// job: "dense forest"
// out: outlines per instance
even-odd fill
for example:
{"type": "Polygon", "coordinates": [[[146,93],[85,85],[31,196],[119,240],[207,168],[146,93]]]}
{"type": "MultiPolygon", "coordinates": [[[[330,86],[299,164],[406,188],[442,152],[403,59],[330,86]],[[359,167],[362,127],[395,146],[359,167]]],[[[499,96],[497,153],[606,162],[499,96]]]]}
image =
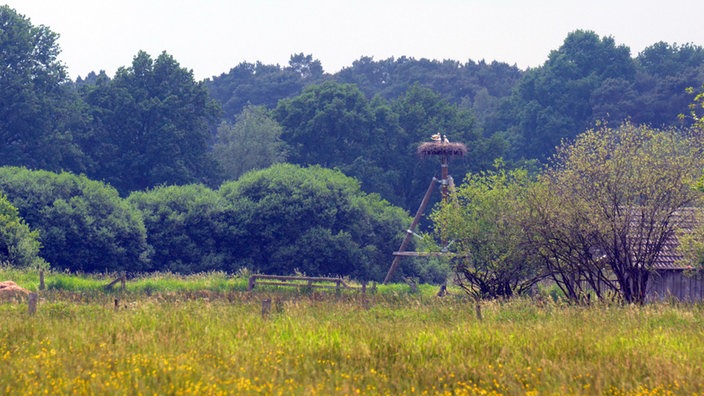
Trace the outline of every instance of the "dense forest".
{"type": "MultiPolygon", "coordinates": [[[[111,77],[101,70],[70,80],[58,57],[60,50],[59,36],[48,27],[37,25],[7,6],[1,6],[0,19],[0,166],[6,167],[0,176],[3,192],[29,226],[39,231],[47,261],[62,268],[87,271],[129,267],[133,270],[167,269],[188,272],[212,269],[234,270],[246,266],[269,272],[291,272],[281,264],[311,252],[317,241],[324,241],[329,259],[342,257],[345,263],[362,262],[364,267],[326,267],[320,262],[299,264],[310,273],[337,273],[379,277],[373,262],[392,250],[389,241],[397,241],[407,216],[388,205],[414,211],[439,165],[416,157],[416,146],[438,132],[469,147],[466,157],[451,163],[451,173],[461,180],[466,173],[491,170],[498,158],[508,168],[523,168],[536,175],[564,139],[574,140],[580,133],[599,124],[617,125],[625,121],[661,129],[690,127],[692,120],[678,115],[687,112],[694,95],[686,89],[704,84],[704,47],[657,42],[636,55],[613,39],[580,29],[569,33],[561,46],[550,53],[542,66],[525,70],[501,62],[414,59],[403,57],[378,60],[364,56],[335,74],[326,73],[312,54],[292,54],[288,66],[242,63],[216,77],[196,82],[191,71],[166,51],[157,55],[140,51],[111,77]],[[48,212],[77,217],[90,205],[75,197],[95,194],[118,209],[123,235],[115,235],[115,258],[67,258],[55,242],[77,237],[55,228],[41,231],[48,212]],[[251,198],[259,178],[272,178],[267,188],[276,193],[304,199],[324,193],[316,187],[320,182],[338,186],[340,203],[320,216],[320,224],[309,224],[294,235],[282,229],[263,231],[264,224],[293,224],[309,213],[287,214],[267,198],[251,198]],[[193,215],[212,216],[218,224],[191,237],[209,239],[193,246],[208,250],[196,258],[177,240],[166,243],[175,218],[193,215]],[[173,202],[171,214],[155,206],[159,202],[173,202]],[[253,230],[273,233],[266,238],[251,237],[253,230]],[[36,181],[37,177],[55,181],[45,185],[36,181]],[[29,203],[30,196],[45,200],[40,203],[29,203]],[[295,167],[270,168],[283,162],[295,167]],[[369,213],[386,213],[378,221],[369,213]],[[194,210],[197,201],[209,209],[194,210]],[[290,186],[289,178],[306,187],[290,186]],[[67,174],[82,175],[74,182],[67,174]],[[384,224],[367,229],[375,220],[384,224]],[[387,227],[398,225],[396,234],[387,227]],[[177,202],[185,209],[172,209],[177,202]],[[184,257],[173,255],[180,248],[184,257]]],[[[417,269],[430,279],[439,275],[427,269],[417,269]]],[[[278,206],[299,207],[301,202],[282,202],[278,206]]]]}

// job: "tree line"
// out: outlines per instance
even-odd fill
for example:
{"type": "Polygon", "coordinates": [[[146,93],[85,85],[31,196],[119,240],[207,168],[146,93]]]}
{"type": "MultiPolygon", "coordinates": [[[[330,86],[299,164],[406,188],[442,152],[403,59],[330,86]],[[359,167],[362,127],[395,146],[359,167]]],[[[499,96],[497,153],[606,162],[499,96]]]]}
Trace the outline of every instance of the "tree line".
{"type": "MultiPolygon", "coordinates": [[[[220,271],[234,273],[244,268],[254,272],[273,274],[343,275],[362,280],[380,280],[386,272],[389,253],[400,243],[403,228],[410,220],[405,212],[372,194],[364,194],[356,180],[337,171],[318,167],[303,168],[289,164],[279,164],[263,170],[248,173],[236,181],[225,182],[216,190],[200,184],[165,186],[134,192],[124,199],[111,185],[66,172],[59,173],[15,167],[0,167],[0,230],[0,261],[24,267],[39,268],[50,265],[53,269],[84,272],[105,272],[126,271],[134,273],[158,270],[185,273],[220,271]]],[[[414,265],[406,268],[401,276],[414,276],[429,282],[440,282],[448,270],[414,265]]]]}
{"type": "Polygon", "coordinates": [[[471,148],[466,160],[452,165],[455,174],[488,169],[497,157],[511,164],[532,166],[548,158],[563,138],[571,139],[598,121],[620,122],[626,119],[656,127],[682,126],[679,115],[693,99],[685,88],[700,86],[704,78],[704,51],[700,46],[656,43],[632,58],[629,48],[589,31],[573,31],[541,67],[525,70],[503,63],[440,61],[403,57],[380,60],[364,57],[331,76],[312,55],[293,54],[287,66],[241,63],[228,72],[204,81],[195,81],[193,73],[166,52],[153,56],[142,51],[112,76],[97,71],[71,82],[57,57],[60,51],[58,35],[45,26],[34,26],[28,18],[3,5],[0,14],[4,25],[0,106],[2,147],[1,164],[81,174],[112,184],[122,195],[164,184],[204,183],[212,188],[251,169],[259,169],[278,162],[335,167],[360,180],[365,191],[375,192],[396,205],[411,209],[421,199],[426,181],[435,171],[432,165],[419,165],[414,155],[415,145],[439,131],[471,148]],[[236,137],[245,132],[247,139],[236,137]]]}

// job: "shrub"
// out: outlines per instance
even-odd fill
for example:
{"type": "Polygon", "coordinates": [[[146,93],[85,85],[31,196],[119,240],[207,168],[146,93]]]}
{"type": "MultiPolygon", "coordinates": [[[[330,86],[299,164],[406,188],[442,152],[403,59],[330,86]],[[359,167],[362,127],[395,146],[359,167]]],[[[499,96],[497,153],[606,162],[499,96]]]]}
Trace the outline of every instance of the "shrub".
{"type": "Polygon", "coordinates": [[[0,262],[8,262],[14,266],[25,267],[45,267],[47,263],[39,256],[40,244],[38,240],[38,232],[30,230],[26,223],[20,218],[18,210],[11,204],[3,194],[0,194],[0,262]]]}
{"type": "Polygon", "coordinates": [[[228,222],[232,217],[227,214],[230,210],[224,199],[216,192],[201,185],[159,187],[145,192],[133,192],[127,200],[141,212],[147,230],[148,242],[153,248],[152,266],[155,270],[176,272],[184,274],[217,270],[234,270],[232,252],[234,240],[239,233],[237,226],[228,222]]]}
{"type": "Polygon", "coordinates": [[[264,170],[247,173],[237,181],[224,183],[219,191],[233,208],[232,214],[243,231],[238,241],[239,262],[256,271],[275,274],[288,274],[298,271],[311,275],[348,275],[363,279],[381,280],[388,269],[390,253],[397,248],[403,236],[402,232],[410,220],[405,212],[383,200],[378,195],[362,193],[358,181],[337,171],[316,166],[304,168],[288,164],[280,164],[264,170]]]}
{"type": "Polygon", "coordinates": [[[121,199],[115,189],[101,182],[64,172],[59,174],[46,171],[34,171],[16,167],[2,167],[0,171],[0,188],[26,221],[29,226],[39,231],[40,239],[44,247],[40,255],[55,268],[89,272],[104,271],[143,271],[148,269],[149,255],[145,228],[139,212],[129,206],[125,200],[121,199]]]}

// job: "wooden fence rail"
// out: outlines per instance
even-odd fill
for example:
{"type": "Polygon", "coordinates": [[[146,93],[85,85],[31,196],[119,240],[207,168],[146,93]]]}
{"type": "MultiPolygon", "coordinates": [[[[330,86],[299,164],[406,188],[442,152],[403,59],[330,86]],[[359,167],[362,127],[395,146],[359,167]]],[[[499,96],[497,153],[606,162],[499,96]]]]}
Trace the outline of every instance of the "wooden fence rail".
{"type": "Polygon", "coordinates": [[[292,286],[296,287],[327,288],[341,290],[342,288],[352,290],[361,290],[364,294],[366,291],[366,285],[363,284],[361,288],[354,287],[347,284],[340,278],[324,277],[289,276],[288,276],[266,275],[250,275],[248,286],[248,291],[252,291],[256,285],[292,286]],[[322,283],[327,283],[329,284],[320,284],[322,283]],[[328,283],[335,283],[331,285],[328,283]]]}
{"type": "Polygon", "coordinates": [[[105,290],[107,290],[112,289],[115,284],[120,283],[121,287],[122,290],[126,290],[126,273],[122,272],[118,277],[107,285],[104,286],[105,290]]]}

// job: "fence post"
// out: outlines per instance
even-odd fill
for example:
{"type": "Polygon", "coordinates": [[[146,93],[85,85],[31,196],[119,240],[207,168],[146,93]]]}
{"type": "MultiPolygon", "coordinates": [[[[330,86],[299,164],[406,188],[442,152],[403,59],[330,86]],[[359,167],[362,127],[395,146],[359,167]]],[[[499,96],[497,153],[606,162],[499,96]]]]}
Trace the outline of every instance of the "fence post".
{"type": "Polygon", "coordinates": [[[253,275],[249,277],[248,286],[248,291],[252,291],[255,285],[256,280],[256,276],[253,275]]]}
{"type": "Polygon", "coordinates": [[[30,316],[33,316],[36,312],[37,304],[38,294],[33,292],[29,294],[28,301],[28,312],[30,316]]]}
{"type": "Polygon", "coordinates": [[[480,321],[482,321],[482,318],[481,305],[479,301],[477,301],[475,306],[475,310],[477,318],[480,321]]]}
{"type": "Polygon", "coordinates": [[[45,271],[41,270],[39,272],[39,290],[45,290],[44,272],[45,271]]]}
{"type": "Polygon", "coordinates": [[[116,298],[114,300],[114,310],[117,311],[119,310],[119,300],[120,299],[116,298]]]}
{"type": "Polygon", "coordinates": [[[271,308],[271,299],[267,298],[267,299],[262,300],[262,317],[265,318],[269,315],[271,308]]]}
{"type": "Polygon", "coordinates": [[[126,272],[123,271],[121,275],[121,287],[124,292],[126,289],[126,272]]]}

